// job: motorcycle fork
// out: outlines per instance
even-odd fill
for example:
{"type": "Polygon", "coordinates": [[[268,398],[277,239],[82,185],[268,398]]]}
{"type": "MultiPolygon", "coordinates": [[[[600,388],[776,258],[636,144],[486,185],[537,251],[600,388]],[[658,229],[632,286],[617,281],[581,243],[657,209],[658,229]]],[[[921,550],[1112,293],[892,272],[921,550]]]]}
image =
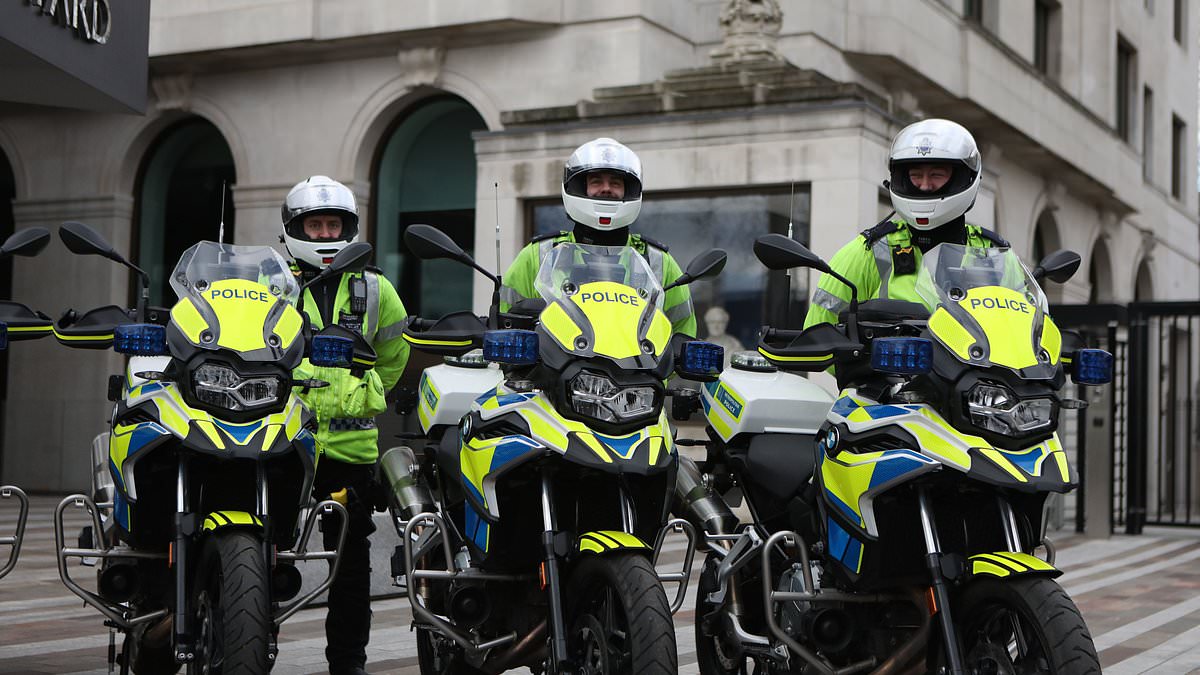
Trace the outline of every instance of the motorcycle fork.
{"type": "Polygon", "coordinates": [[[958,638],[951,613],[950,591],[942,565],[943,557],[927,489],[923,487],[918,490],[918,504],[926,551],[926,563],[931,575],[932,591],[936,605],[938,623],[941,630],[950,672],[954,675],[963,675],[965,671],[958,638]]]}
{"type": "Polygon", "coordinates": [[[175,526],[175,536],[171,562],[174,566],[175,596],[174,641],[176,663],[186,663],[194,659],[195,647],[192,641],[191,609],[188,595],[189,545],[195,531],[195,519],[189,512],[188,467],[186,457],[180,457],[178,462],[175,526]]]}
{"type": "Polygon", "coordinates": [[[558,530],[556,514],[553,499],[553,488],[550,476],[543,471],[541,478],[541,494],[543,521],[542,541],[544,552],[544,581],[549,602],[550,614],[551,655],[554,672],[569,672],[569,665],[565,619],[565,610],[563,603],[561,575],[559,568],[559,554],[556,549],[555,542],[558,530]]]}

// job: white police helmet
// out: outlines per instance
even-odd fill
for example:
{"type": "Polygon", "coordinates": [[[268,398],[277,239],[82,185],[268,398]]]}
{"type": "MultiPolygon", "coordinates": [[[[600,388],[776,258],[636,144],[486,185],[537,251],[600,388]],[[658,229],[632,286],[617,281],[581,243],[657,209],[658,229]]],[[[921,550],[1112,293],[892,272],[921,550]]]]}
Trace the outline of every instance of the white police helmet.
{"type": "Polygon", "coordinates": [[[627,227],[635,221],[640,211],[642,192],[641,164],[637,155],[624,145],[609,138],[597,138],[577,148],[566,162],[562,187],[562,198],[567,214],[574,222],[599,230],[608,231],[627,227]],[[613,172],[624,179],[624,196],[620,199],[592,198],[587,196],[587,175],[599,171],[613,172]]]}
{"type": "Polygon", "coordinates": [[[923,230],[935,228],[962,215],[972,207],[975,202],[981,178],[981,156],[972,134],[959,124],[945,119],[928,119],[910,125],[901,130],[893,141],[889,158],[890,179],[888,185],[892,204],[896,212],[912,227],[923,230]],[[943,187],[933,192],[923,192],[915,187],[909,177],[909,168],[922,164],[946,164],[952,169],[951,177],[943,187]]]}
{"type": "Polygon", "coordinates": [[[356,203],[353,193],[345,185],[326,176],[316,175],[296,184],[287,195],[281,209],[283,229],[283,240],[292,257],[319,269],[328,265],[336,254],[349,243],[357,241],[359,230],[356,203]],[[336,215],[342,218],[342,237],[336,240],[314,240],[306,236],[303,226],[305,216],[323,214],[336,215]]]}

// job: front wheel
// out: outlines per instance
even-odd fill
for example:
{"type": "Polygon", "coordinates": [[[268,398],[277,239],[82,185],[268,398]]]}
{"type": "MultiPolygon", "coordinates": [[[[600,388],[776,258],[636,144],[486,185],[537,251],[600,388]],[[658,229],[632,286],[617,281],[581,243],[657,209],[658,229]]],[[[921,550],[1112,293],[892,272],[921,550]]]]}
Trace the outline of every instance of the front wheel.
{"type": "Polygon", "coordinates": [[[970,583],[955,603],[954,609],[966,670],[970,672],[1025,674],[1078,675],[1101,672],[1097,654],[1089,631],[1078,609],[1062,588],[1054,580],[1043,577],[1022,577],[1011,579],[980,577],[970,583]]]}
{"type": "Polygon", "coordinates": [[[654,568],[645,557],[630,552],[601,556],[586,555],[571,573],[566,586],[568,648],[571,658],[584,674],[607,674],[667,675],[677,673],[677,658],[674,628],[667,600],[654,568]]]}
{"type": "Polygon", "coordinates": [[[205,675],[265,675],[271,669],[268,654],[271,623],[269,607],[269,571],[263,556],[261,539],[253,532],[242,530],[217,531],[204,541],[191,594],[197,637],[197,655],[189,671],[205,675]]]}

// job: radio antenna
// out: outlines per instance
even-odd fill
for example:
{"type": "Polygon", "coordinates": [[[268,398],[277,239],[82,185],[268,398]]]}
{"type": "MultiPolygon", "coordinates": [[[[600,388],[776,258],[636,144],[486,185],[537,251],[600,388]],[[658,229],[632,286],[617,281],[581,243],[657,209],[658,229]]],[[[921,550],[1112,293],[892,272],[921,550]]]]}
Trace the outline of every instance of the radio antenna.
{"type": "Polygon", "coordinates": [[[495,230],[496,262],[496,273],[498,274],[502,271],[501,262],[501,230],[499,212],[498,181],[494,183],[495,230]]]}
{"type": "MultiPolygon", "coordinates": [[[[783,311],[783,326],[788,326],[789,322],[790,306],[792,302],[792,272],[790,267],[785,270],[786,282],[785,291],[785,299],[783,311]]],[[[794,227],[794,190],[795,184],[792,180],[789,207],[789,220],[787,230],[787,235],[789,239],[793,239],[794,227]]]]}
{"type": "Polygon", "coordinates": [[[227,183],[223,180],[221,184],[222,188],[220,212],[219,217],[219,224],[218,243],[223,245],[224,229],[224,223],[223,219],[224,215],[226,194],[227,190],[227,183]]]}

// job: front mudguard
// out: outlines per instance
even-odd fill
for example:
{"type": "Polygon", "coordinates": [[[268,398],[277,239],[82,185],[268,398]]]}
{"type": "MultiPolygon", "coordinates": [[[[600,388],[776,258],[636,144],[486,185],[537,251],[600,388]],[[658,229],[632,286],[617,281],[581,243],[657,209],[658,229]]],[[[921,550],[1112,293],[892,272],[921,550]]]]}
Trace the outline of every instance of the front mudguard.
{"type": "Polygon", "coordinates": [[[990,576],[1000,578],[1007,578],[1021,576],[1039,575],[1054,578],[1061,576],[1062,572],[1049,563],[1032,555],[1019,552],[1002,551],[991,553],[977,554],[969,557],[967,563],[968,581],[972,578],[980,576],[990,576]]]}
{"type": "Polygon", "coordinates": [[[653,549],[634,535],[625,532],[611,531],[593,531],[582,534],[577,539],[573,551],[578,554],[593,554],[602,555],[625,551],[637,551],[648,556],[653,553],[653,549]]]}

